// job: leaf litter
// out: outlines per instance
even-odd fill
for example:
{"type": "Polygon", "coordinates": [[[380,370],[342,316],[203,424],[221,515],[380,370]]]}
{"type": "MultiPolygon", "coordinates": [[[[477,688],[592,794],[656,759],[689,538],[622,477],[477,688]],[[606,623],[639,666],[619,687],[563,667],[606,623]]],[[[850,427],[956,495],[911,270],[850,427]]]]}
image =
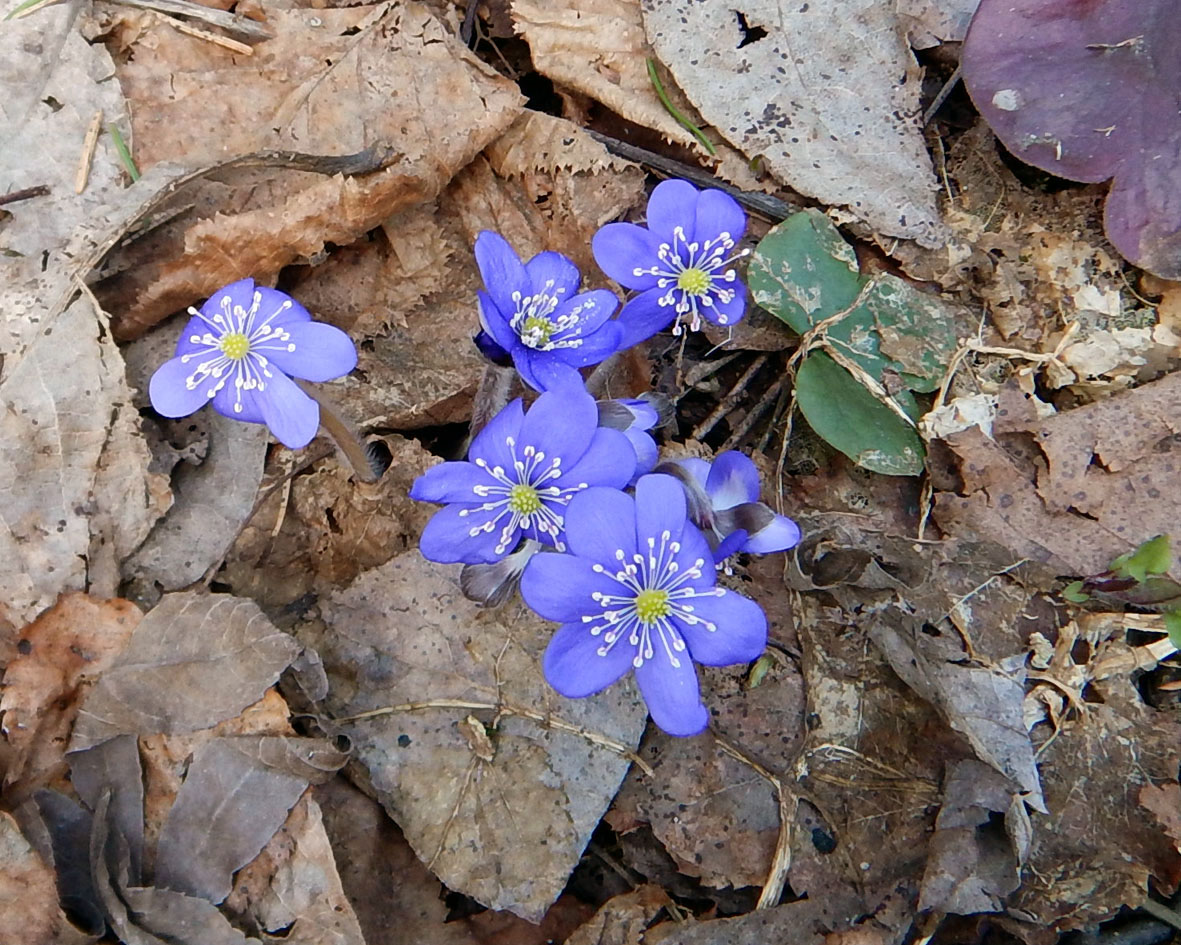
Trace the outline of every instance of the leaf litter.
{"type": "MultiPolygon", "coordinates": [[[[1175,709],[1141,683],[1161,673],[1163,617],[1097,609],[1164,606],[1147,582],[1075,607],[1057,596],[1062,576],[1109,584],[1113,560],[1172,528],[1177,285],[1129,268],[1101,233],[1102,186],[1047,192],[1001,160],[983,123],[964,131],[938,119],[920,139],[921,71],[936,77],[976,4],[874,3],[835,27],[821,11],[745,5],[741,13],[651,2],[542,5],[520,1],[476,8],[476,55],[456,37],[457,10],[402,2],[330,9],[254,3],[250,54],[187,33],[144,9],[52,7],[6,25],[5,117],[20,133],[0,156],[10,190],[47,183],[51,193],[1,206],[3,403],[0,646],[4,814],[0,821],[1,921],[30,941],[94,941],[108,926],[122,942],[599,942],[788,941],[893,945],[918,930],[946,943],[956,913],[1038,943],[1172,891],[1181,877],[1175,709]],[[772,619],[772,650],[753,666],[705,673],[713,731],[690,741],[643,731],[643,707],[625,686],[583,703],[556,698],[536,666],[550,629],[516,604],[481,610],[461,597],[456,569],[426,564],[413,548],[430,511],[406,499],[407,486],[463,435],[485,367],[472,349],[475,234],[500,230],[521,253],[566,250],[597,287],[589,235],[644,206],[647,171],[585,132],[654,146],[671,165],[795,199],[785,185],[830,206],[805,216],[835,234],[850,279],[896,290],[860,327],[876,343],[867,377],[946,419],[920,422],[929,484],[867,473],[795,429],[789,444],[767,426],[768,468],[806,539],[787,561],[739,561],[726,581],[759,599],[772,619]],[[389,465],[375,483],[361,483],[322,441],[300,456],[267,445],[261,430],[205,418],[160,425],[140,391],[172,343],[168,318],[243,274],[278,283],[361,343],[360,370],[327,391],[389,465]],[[100,134],[81,195],[73,194],[84,137],[97,110],[121,128],[145,175],[130,188],[108,136],[100,134]],[[653,94],[649,57],[675,106],[705,128],[721,157],[709,160],[653,94]],[[556,83],[552,104],[533,86],[529,109],[512,79],[530,72],[556,83]],[[850,65],[848,44],[869,24],[874,51],[850,65]],[[841,68],[855,70],[857,116],[842,103],[841,68]],[[770,51],[790,40],[798,60],[785,78],[770,51]],[[772,110],[736,125],[742,107],[770,101],[772,110]]],[[[654,376],[675,399],[700,372],[668,438],[704,431],[688,451],[709,455],[752,405],[725,391],[746,360],[708,374],[715,352],[689,344],[646,352],[606,379],[613,394],[640,392],[654,376]],[[709,433],[692,398],[725,407],[709,433]]],[[[742,327],[722,354],[784,366],[795,341],[775,322],[763,343],[742,327]]],[[[780,274],[783,291],[806,291],[800,272],[780,274]]]]}

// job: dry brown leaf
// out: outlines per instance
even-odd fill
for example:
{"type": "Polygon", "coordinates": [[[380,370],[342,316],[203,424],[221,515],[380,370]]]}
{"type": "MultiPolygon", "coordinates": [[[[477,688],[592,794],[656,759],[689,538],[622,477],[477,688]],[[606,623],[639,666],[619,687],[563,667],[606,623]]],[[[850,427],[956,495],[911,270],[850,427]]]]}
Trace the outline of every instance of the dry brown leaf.
{"type": "Polygon", "coordinates": [[[121,72],[136,116],[137,153],[146,164],[167,159],[209,163],[267,148],[326,155],[397,152],[393,165],[364,176],[342,177],[297,170],[244,168],[206,179],[197,191],[178,193],[176,203],[193,209],[153,232],[150,246],[130,247],[116,266],[134,265],[99,288],[120,315],[114,330],[122,338],[134,337],[166,315],[242,275],[264,280],[295,260],[316,258],[328,243],[347,245],[398,211],[436,196],[452,175],[510,123],[520,108],[517,88],[480,62],[419,3],[398,1],[368,8],[267,10],[276,37],[258,45],[249,59],[221,51],[215,68],[183,69],[187,50],[201,41],[160,31],[121,72]],[[226,126],[225,108],[235,109],[237,121],[226,126]],[[438,102],[447,101],[446,121],[440,121],[438,102]]]}
{"type": "Polygon", "coordinates": [[[95,599],[80,593],[64,594],[55,605],[21,631],[18,655],[6,666],[0,697],[4,735],[16,755],[4,775],[5,793],[26,792],[41,786],[64,771],[64,753],[80,701],[99,675],[117,658],[143,614],[129,601],[95,599]]]}
{"type": "Polygon", "coordinates": [[[1172,839],[1177,850],[1181,854],[1181,787],[1176,780],[1159,785],[1150,784],[1143,787],[1139,794],[1140,805],[1152,814],[1168,836],[1172,839]]]}
{"type": "Polygon", "coordinates": [[[1002,389],[993,440],[975,426],[944,439],[957,458],[961,483],[936,494],[936,519],[946,534],[986,537],[1011,549],[1018,555],[1048,563],[1061,574],[1098,575],[1117,557],[1155,536],[1169,533],[1181,519],[1181,493],[1175,487],[1177,469],[1176,436],[1181,430],[1181,374],[1175,373],[1126,393],[1042,419],[1024,394],[1011,385],[1002,389]]]}
{"type": "Polygon", "coordinates": [[[428,705],[343,725],[378,797],[398,822],[417,853],[449,887],[537,922],[557,897],[623,777],[629,763],[617,753],[584,737],[514,713],[512,705],[561,720],[630,747],[638,741],[646,714],[629,682],[586,700],[562,700],[545,683],[537,662],[553,628],[516,604],[491,612],[466,601],[459,589],[457,569],[428,563],[414,550],[362,575],[347,589],[320,603],[324,624],[305,624],[296,632],[320,652],[332,687],[321,709],[330,719],[399,704],[424,702],[428,705]],[[473,713],[488,729],[496,750],[492,762],[479,760],[456,725],[473,713]],[[432,699],[511,706],[502,713],[470,707],[429,706],[432,699]]]}
{"type": "Polygon", "coordinates": [[[973,14],[980,0],[895,0],[895,7],[907,28],[911,44],[916,49],[924,49],[942,42],[962,42],[973,14]]]}
{"type": "Polygon", "coordinates": [[[662,909],[672,904],[668,895],[661,887],[653,885],[643,885],[627,893],[616,896],[604,904],[588,923],[582,926],[566,940],[565,945],[641,945],[645,931],[662,909]]]}
{"type": "Polygon", "coordinates": [[[22,834],[15,819],[8,812],[0,812],[0,927],[6,936],[17,936],[24,945],[49,945],[57,940],[56,933],[66,924],[60,910],[54,872],[42,859],[22,834]]]}
{"type": "Polygon", "coordinates": [[[865,0],[840,5],[788,3],[784,0],[749,0],[741,7],[748,29],[762,29],[765,35],[750,42],[732,6],[673,0],[643,0],[645,30],[653,48],[706,120],[749,158],[761,156],[768,170],[783,183],[824,203],[844,206],[881,234],[917,240],[922,246],[941,246],[947,235],[935,204],[936,184],[920,126],[919,70],[893,6],[865,0]]]}
{"type": "Polygon", "coordinates": [[[70,744],[70,752],[81,751],[120,734],[180,733],[209,727],[236,714],[260,697],[301,650],[293,638],[275,629],[254,603],[229,596],[187,592],[165,595],[159,604],[140,622],[117,663],[106,671],[84,700],[70,744]]]}

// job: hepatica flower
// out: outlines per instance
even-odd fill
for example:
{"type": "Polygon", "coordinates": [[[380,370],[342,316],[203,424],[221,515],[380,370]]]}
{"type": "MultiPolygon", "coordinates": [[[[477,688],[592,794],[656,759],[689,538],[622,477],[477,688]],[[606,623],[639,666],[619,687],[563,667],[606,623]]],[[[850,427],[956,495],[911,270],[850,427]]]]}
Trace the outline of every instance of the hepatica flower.
{"type": "Polygon", "coordinates": [[[641,293],[626,304],[619,320],[626,325],[622,347],[628,347],[660,331],[670,323],[687,319],[692,330],[699,329],[702,318],[721,326],[732,326],[745,315],[746,289],[733,265],[745,252],[734,251],[746,228],[746,217],[736,200],[718,189],[699,190],[684,180],[668,180],[655,187],[647,205],[647,228],[629,223],[610,223],[598,230],[592,241],[593,254],[602,271],[622,285],[641,293]]]}
{"type": "Polygon", "coordinates": [[[621,326],[610,320],[619,304],[617,297],[607,289],[578,293],[581,276],[575,264],[559,253],[545,251],[523,264],[508,242],[492,231],[482,231],[477,238],[474,252],[487,291],[477,292],[482,333],[477,342],[486,355],[496,358],[500,351],[508,355],[524,380],[536,390],[545,391],[576,374],[576,369],[601,362],[620,348],[621,326]]]}
{"type": "Polygon", "coordinates": [[[687,495],[689,518],[703,530],[718,563],[735,552],[768,553],[790,549],[799,542],[801,533],[797,524],[759,501],[760,485],[757,469],[750,458],[738,451],[724,451],[712,463],[698,458],[677,459],[661,464],[656,471],[672,475],[681,483],[687,495]]]}
{"type": "Polygon", "coordinates": [[[526,414],[519,398],[500,411],[474,439],[466,461],[441,463],[415,480],[409,495],[418,500],[447,503],[427,524],[419,544],[424,556],[437,562],[494,563],[514,551],[521,539],[532,539],[560,550],[566,549],[565,509],[575,495],[593,486],[623,487],[632,477],[637,459],[626,437],[618,431],[598,427],[598,412],[594,401],[582,388],[564,387],[541,395],[526,414]]]}
{"type": "Polygon", "coordinates": [[[712,666],[754,661],[766,647],[767,623],[761,608],[754,601],[715,585],[716,573],[706,540],[688,520],[684,491],[674,479],[663,475],[646,475],[637,482],[634,497],[612,489],[589,488],[572,499],[565,515],[569,554],[538,554],[529,561],[522,576],[521,591],[526,602],[541,616],[561,623],[542,658],[546,679],[559,693],[572,698],[589,697],[632,670],[656,724],[672,735],[694,735],[706,727],[710,716],[701,702],[694,662],[712,666]]]}
{"type": "Polygon", "coordinates": [[[326,381],[348,374],[357,364],[356,350],[348,335],[333,326],[313,321],[306,309],[285,293],[256,285],[249,277],[226,286],[212,295],[200,310],[189,308],[191,317],[178,340],[175,356],[160,367],[150,380],[149,393],[154,410],[166,417],[185,417],[209,402],[222,415],[247,422],[266,424],[279,441],[293,450],[306,446],[319,430],[320,406],[290,379],[326,381]]]}
{"type": "Polygon", "coordinates": [[[647,432],[661,422],[661,407],[671,410],[671,405],[660,401],[655,394],[646,397],[598,401],[599,425],[621,431],[628,439],[636,455],[636,469],[634,478],[649,472],[654,468],[658,459],[658,450],[656,442],[647,432]]]}

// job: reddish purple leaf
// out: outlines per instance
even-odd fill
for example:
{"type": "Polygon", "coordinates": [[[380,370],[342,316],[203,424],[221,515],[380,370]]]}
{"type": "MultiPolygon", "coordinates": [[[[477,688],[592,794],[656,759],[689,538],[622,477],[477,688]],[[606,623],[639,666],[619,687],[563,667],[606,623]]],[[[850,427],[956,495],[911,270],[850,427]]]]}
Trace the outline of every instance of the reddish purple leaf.
{"type": "Polygon", "coordinates": [[[1176,0],[982,0],[966,37],[962,58],[963,78],[974,103],[1006,147],[1022,160],[1057,176],[1090,183],[1114,178],[1105,208],[1105,229],[1110,240],[1126,258],[1166,279],[1181,279],[1181,78],[1181,18],[1176,15],[1176,0]]]}

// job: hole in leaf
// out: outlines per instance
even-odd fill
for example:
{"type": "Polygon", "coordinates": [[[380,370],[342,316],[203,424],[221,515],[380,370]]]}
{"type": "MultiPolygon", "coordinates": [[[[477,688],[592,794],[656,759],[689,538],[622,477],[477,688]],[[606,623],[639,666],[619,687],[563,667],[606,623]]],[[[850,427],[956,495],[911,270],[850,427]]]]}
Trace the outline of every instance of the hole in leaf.
{"type": "Polygon", "coordinates": [[[766,29],[757,25],[751,26],[748,22],[746,16],[740,11],[735,11],[738,25],[743,35],[743,39],[741,40],[736,48],[741,49],[766,37],[768,34],[766,29]]]}

